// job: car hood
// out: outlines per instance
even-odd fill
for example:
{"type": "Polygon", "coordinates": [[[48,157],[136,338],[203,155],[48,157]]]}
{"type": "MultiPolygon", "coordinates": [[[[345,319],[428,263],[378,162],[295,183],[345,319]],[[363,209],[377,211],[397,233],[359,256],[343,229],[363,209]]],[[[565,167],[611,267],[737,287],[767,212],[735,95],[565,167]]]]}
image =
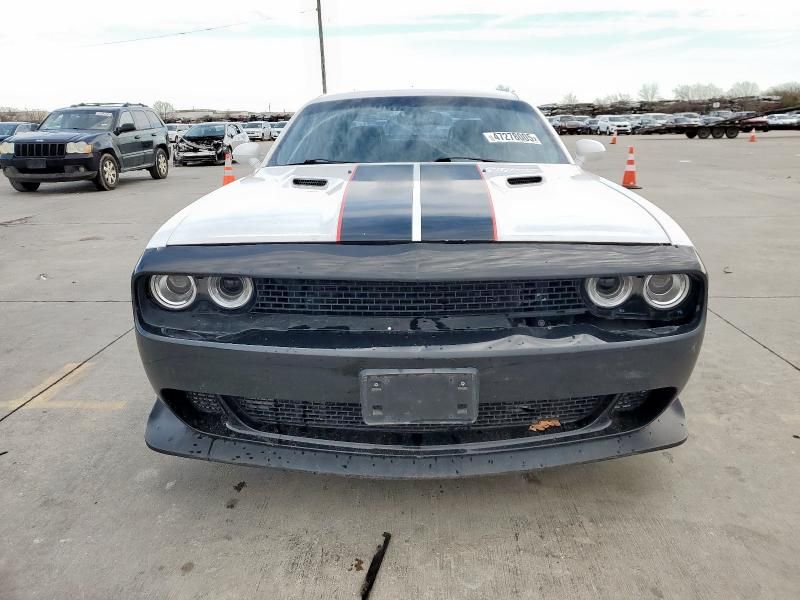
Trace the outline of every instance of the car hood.
{"type": "Polygon", "coordinates": [[[540,165],[500,163],[398,163],[379,165],[316,165],[261,168],[251,175],[206,195],[170,219],[154,236],[149,247],[172,245],[323,242],[480,241],[513,241],[648,244],[690,244],[681,229],[655,206],[631,192],[572,165],[540,165]]]}
{"type": "Polygon", "coordinates": [[[110,132],[62,131],[32,131],[18,134],[14,136],[14,142],[32,142],[55,143],[62,143],[82,141],[93,139],[101,135],[107,134],[110,132]]]}

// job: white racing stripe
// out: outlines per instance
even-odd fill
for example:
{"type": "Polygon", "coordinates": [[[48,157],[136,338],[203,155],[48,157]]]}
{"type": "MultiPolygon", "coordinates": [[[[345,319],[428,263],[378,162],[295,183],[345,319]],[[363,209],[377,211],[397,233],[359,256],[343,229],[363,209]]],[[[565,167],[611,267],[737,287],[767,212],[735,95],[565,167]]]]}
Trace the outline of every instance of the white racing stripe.
{"type": "Polygon", "coordinates": [[[421,225],[422,221],[421,212],[421,188],[420,163],[414,163],[413,168],[412,208],[412,241],[417,242],[421,241],[421,225]]]}

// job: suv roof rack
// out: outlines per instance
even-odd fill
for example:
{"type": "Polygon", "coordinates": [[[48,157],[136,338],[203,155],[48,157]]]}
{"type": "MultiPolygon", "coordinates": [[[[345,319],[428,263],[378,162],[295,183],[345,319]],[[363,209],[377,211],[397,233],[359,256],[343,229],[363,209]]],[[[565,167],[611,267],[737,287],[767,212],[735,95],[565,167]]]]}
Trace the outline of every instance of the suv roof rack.
{"type": "Polygon", "coordinates": [[[133,106],[137,106],[146,107],[146,105],[142,103],[134,103],[126,102],[122,103],[116,102],[103,102],[99,103],[95,102],[89,102],[87,103],[72,104],[71,107],[81,107],[85,106],[89,107],[108,106],[118,106],[122,107],[133,106]]]}

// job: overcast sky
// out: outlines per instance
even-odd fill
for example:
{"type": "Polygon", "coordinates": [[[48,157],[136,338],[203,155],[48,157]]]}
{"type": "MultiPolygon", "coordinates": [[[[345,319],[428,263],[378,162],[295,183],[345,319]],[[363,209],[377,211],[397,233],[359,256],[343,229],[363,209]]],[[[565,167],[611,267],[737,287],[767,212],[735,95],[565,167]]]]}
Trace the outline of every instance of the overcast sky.
{"type": "MultiPolygon", "coordinates": [[[[534,104],[556,101],[573,91],[582,102],[619,91],[635,97],[642,82],[656,81],[667,98],[678,83],[710,82],[726,89],[737,80],[753,80],[763,88],[800,77],[800,4],[767,0],[737,7],[735,2],[674,0],[666,3],[619,1],[536,2],[532,0],[401,0],[323,0],[329,92],[399,87],[489,89],[505,83],[534,104]]],[[[169,101],[177,107],[258,110],[292,110],[321,93],[315,0],[231,0],[227,2],[180,2],[141,0],[130,2],[44,0],[36,2],[4,2],[0,11],[0,49],[3,65],[0,106],[50,109],[82,101],[169,101]],[[226,25],[232,27],[174,36],[168,34],[226,25]],[[169,36],[149,40],[120,42],[152,36],[169,36]]]]}

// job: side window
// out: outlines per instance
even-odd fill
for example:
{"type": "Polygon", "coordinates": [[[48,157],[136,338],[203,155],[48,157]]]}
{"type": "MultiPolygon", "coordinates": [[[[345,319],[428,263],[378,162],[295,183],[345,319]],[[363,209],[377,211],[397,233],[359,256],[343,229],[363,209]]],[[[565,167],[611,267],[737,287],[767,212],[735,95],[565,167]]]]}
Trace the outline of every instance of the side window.
{"type": "Polygon", "coordinates": [[[154,112],[150,111],[145,111],[147,116],[150,123],[151,128],[160,128],[165,127],[163,123],[160,119],[154,112]]]}
{"type": "Polygon", "coordinates": [[[117,127],[119,127],[127,123],[133,124],[134,121],[129,111],[125,111],[120,114],[118,123],[117,127]]]}
{"type": "Polygon", "coordinates": [[[133,113],[134,122],[137,130],[146,130],[151,128],[150,124],[148,119],[144,112],[136,109],[133,113]]]}

